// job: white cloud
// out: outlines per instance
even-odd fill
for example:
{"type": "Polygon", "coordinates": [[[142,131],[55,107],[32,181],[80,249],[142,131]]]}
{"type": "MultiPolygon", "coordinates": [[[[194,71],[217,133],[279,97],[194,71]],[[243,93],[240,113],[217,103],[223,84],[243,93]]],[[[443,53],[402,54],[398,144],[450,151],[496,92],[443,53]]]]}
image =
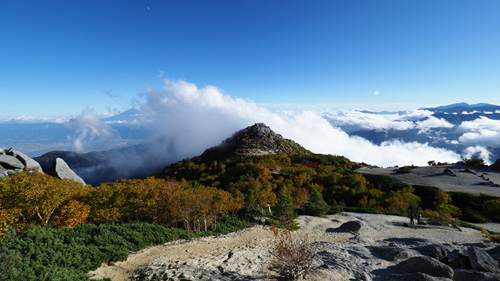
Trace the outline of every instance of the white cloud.
{"type": "Polygon", "coordinates": [[[396,130],[401,130],[418,129],[420,133],[426,133],[429,129],[442,128],[453,128],[454,125],[441,118],[437,118],[433,116],[431,111],[423,110],[418,110],[408,111],[403,113],[379,114],[350,110],[352,111],[345,111],[325,114],[325,117],[335,126],[344,126],[348,125],[357,127],[363,129],[383,131],[391,129],[396,130]]]}
{"type": "Polygon", "coordinates": [[[480,116],[480,117],[474,120],[470,121],[464,121],[458,128],[466,131],[473,130],[479,130],[488,129],[493,130],[500,131],[500,120],[494,120],[484,116],[480,116]]]}
{"type": "Polygon", "coordinates": [[[485,146],[490,147],[496,147],[500,146],[500,132],[498,131],[486,130],[480,130],[482,131],[464,133],[463,135],[459,137],[459,141],[463,144],[466,145],[476,144],[485,146]]]}
{"type": "Polygon", "coordinates": [[[374,91],[374,95],[379,95],[380,93],[380,91],[376,90],[374,91]]]}
{"type": "Polygon", "coordinates": [[[411,110],[413,111],[408,111],[404,114],[401,115],[401,120],[417,121],[432,116],[433,112],[426,110],[411,110]]]}
{"type": "Polygon", "coordinates": [[[406,130],[414,128],[414,123],[410,121],[405,117],[403,117],[398,114],[379,114],[362,112],[360,111],[351,110],[349,111],[344,111],[332,113],[328,113],[323,116],[330,121],[332,125],[337,126],[344,126],[348,125],[352,126],[356,126],[363,129],[374,130],[380,130],[380,131],[392,129],[399,130],[406,130]]]}
{"type": "Polygon", "coordinates": [[[483,116],[482,116],[474,120],[464,122],[459,126],[459,130],[466,132],[459,137],[459,141],[465,145],[477,145],[489,147],[496,147],[500,146],[500,120],[493,120],[483,116]]]}
{"type": "Polygon", "coordinates": [[[478,113],[479,113],[481,112],[475,110],[471,112],[464,111],[463,110],[462,115],[470,115],[478,113]]]}
{"type": "Polygon", "coordinates": [[[94,114],[92,110],[87,109],[81,114],[76,117],[69,120],[66,126],[75,130],[75,136],[68,136],[68,140],[72,142],[74,149],[78,152],[86,152],[90,150],[94,150],[110,140],[117,138],[112,128],[108,125],[104,123],[94,114]]]}
{"type": "Polygon", "coordinates": [[[455,126],[444,119],[440,118],[437,118],[433,116],[430,116],[426,119],[421,121],[417,121],[416,124],[416,128],[420,129],[418,133],[426,133],[428,130],[436,128],[452,128],[455,126]]]}
{"type": "MultiPolygon", "coordinates": [[[[414,142],[408,143],[397,141],[384,142],[380,145],[375,145],[363,138],[350,136],[339,128],[332,126],[321,114],[311,111],[299,111],[277,112],[260,107],[253,102],[240,99],[234,99],[223,93],[213,86],[199,88],[194,84],[183,81],[165,80],[164,90],[158,91],[150,90],[144,94],[145,100],[141,110],[149,113],[157,128],[158,133],[159,145],[164,147],[169,146],[173,147],[177,158],[183,158],[197,155],[207,148],[216,145],[236,131],[258,122],[263,122],[270,126],[273,130],[315,152],[346,156],[354,161],[365,162],[382,166],[403,165],[409,164],[424,165],[431,159],[444,162],[456,161],[460,159],[459,155],[453,152],[442,149],[434,148],[428,145],[414,142]]],[[[412,122],[397,119],[411,119],[417,116],[428,116],[427,112],[413,112],[406,116],[392,117],[362,114],[358,112],[348,112],[346,120],[352,120],[352,116],[357,116],[357,122],[371,122],[373,128],[380,128],[390,126],[403,129],[412,128],[412,122]]]]}
{"type": "Polygon", "coordinates": [[[464,159],[479,158],[483,159],[484,160],[486,164],[491,164],[491,153],[487,148],[477,145],[479,146],[474,146],[468,147],[464,150],[462,154],[464,159]]]}
{"type": "Polygon", "coordinates": [[[67,121],[67,118],[57,118],[43,117],[23,116],[16,116],[18,117],[13,117],[4,119],[0,119],[0,122],[11,123],[41,123],[45,122],[58,123],[63,123],[67,121]]]}

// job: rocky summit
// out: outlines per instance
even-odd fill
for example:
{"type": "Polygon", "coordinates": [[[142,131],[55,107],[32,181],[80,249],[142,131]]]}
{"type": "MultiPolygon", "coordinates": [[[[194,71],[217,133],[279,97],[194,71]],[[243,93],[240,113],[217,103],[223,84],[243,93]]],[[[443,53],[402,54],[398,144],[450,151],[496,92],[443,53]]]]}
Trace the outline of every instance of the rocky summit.
{"type": "Polygon", "coordinates": [[[300,145],[293,141],[282,137],[281,135],[276,133],[269,127],[263,123],[257,123],[237,132],[223,142],[219,147],[229,147],[235,150],[237,153],[247,155],[255,155],[276,154],[280,152],[287,153],[295,152],[310,153],[310,152],[300,145]]]}

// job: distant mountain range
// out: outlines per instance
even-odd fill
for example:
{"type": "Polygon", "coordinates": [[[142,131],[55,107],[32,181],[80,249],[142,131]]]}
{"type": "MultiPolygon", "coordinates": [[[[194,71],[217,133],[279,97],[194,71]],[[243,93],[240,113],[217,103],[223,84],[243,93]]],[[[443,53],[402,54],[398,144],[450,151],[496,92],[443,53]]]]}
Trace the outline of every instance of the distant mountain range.
{"type": "Polygon", "coordinates": [[[455,104],[435,107],[433,108],[421,108],[424,110],[428,110],[434,112],[462,113],[465,112],[470,111],[489,112],[494,112],[498,110],[500,110],[500,106],[484,103],[472,104],[472,105],[465,103],[457,103],[455,104]]]}

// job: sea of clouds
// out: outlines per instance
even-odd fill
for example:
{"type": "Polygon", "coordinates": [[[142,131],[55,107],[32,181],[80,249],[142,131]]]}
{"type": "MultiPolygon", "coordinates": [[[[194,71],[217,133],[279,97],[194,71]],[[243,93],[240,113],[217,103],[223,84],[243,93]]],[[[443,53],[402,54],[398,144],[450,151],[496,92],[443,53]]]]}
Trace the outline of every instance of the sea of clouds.
{"type": "MultiPolygon", "coordinates": [[[[469,122],[465,122],[458,128],[464,132],[458,141],[471,145],[459,153],[446,149],[432,146],[428,143],[410,142],[394,139],[375,144],[361,137],[350,135],[344,128],[349,125],[372,130],[416,130],[424,135],[429,129],[444,128],[451,129],[455,126],[445,120],[432,116],[432,112],[424,110],[415,110],[401,113],[381,114],[360,111],[322,112],[305,110],[301,111],[277,111],[261,106],[250,100],[245,100],[231,97],[214,86],[199,87],[195,84],[180,80],[165,79],[163,89],[149,89],[139,97],[135,104],[142,113],[141,118],[134,121],[154,127],[154,140],[149,153],[143,153],[152,162],[172,162],[200,154],[207,148],[217,145],[237,131],[258,122],[265,123],[282,136],[297,142],[313,152],[345,156],[352,160],[385,167],[399,165],[425,165],[431,160],[438,162],[456,162],[465,157],[470,158],[476,156],[490,161],[487,146],[491,144],[500,145],[500,121],[483,118],[469,122]]],[[[90,147],[97,148],[99,144],[116,135],[112,127],[92,116],[92,112],[87,111],[69,121],[79,133],[72,138],[76,150],[86,150],[90,147]]]]}

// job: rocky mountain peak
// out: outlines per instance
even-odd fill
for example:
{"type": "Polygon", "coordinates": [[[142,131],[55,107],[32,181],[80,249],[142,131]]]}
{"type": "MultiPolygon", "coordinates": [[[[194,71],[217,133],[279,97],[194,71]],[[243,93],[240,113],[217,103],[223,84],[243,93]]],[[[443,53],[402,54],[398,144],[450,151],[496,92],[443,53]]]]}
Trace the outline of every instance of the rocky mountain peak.
{"type": "Polygon", "coordinates": [[[239,131],[229,138],[224,141],[221,145],[235,149],[237,153],[247,155],[256,155],[275,154],[279,152],[287,153],[296,152],[308,152],[306,149],[293,141],[284,138],[279,134],[275,133],[270,127],[263,123],[257,123],[239,131]]]}

